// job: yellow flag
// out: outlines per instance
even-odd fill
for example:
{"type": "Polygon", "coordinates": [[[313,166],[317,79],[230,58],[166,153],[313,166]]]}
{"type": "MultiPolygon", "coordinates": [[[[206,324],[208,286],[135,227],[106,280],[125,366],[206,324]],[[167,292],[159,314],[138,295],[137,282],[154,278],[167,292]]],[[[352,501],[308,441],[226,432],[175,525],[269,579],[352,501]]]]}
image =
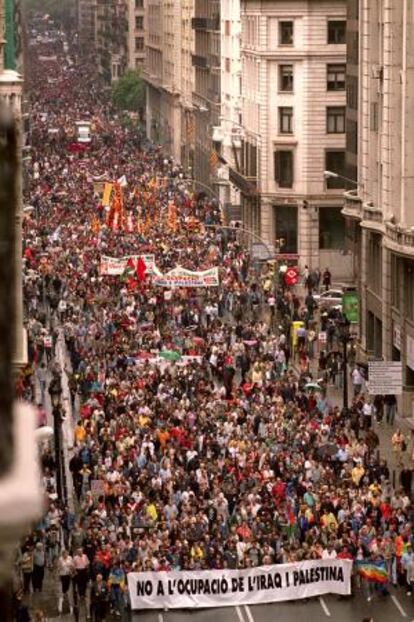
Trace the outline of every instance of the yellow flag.
{"type": "Polygon", "coordinates": [[[107,208],[110,204],[111,194],[113,185],[114,184],[106,182],[108,183],[105,183],[103,195],[102,200],[102,205],[107,208]]]}

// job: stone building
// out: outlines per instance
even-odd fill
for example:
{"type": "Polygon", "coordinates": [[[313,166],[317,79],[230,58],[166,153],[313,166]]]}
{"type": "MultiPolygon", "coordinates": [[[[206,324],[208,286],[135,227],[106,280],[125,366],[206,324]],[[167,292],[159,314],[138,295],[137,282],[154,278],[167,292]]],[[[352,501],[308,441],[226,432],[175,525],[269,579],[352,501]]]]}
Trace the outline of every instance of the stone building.
{"type": "Polygon", "coordinates": [[[368,357],[402,361],[404,385],[404,414],[412,415],[411,391],[414,387],[414,132],[414,8],[412,2],[405,0],[385,0],[381,3],[374,3],[369,0],[359,0],[359,44],[358,77],[359,94],[357,99],[358,117],[358,190],[347,192],[344,213],[353,232],[352,242],[355,255],[355,276],[360,284],[360,319],[361,345],[368,357]]]}
{"type": "Polygon", "coordinates": [[[346,175],[345,152],[346,1],[342,0],[266,0],[241,0],[242,37],[241,44],[242,68],[242,122],[244,134],[242,174],[234,177],[242,193],[243,220],[245,227],[260,235],[278,252],[296,257],[302,266],[306,264],[323,269],[329,266],[336,280],[345,280],[351,275],[352,254],[345,249],[345,220],[342,214],[344,181],[340,175],[346,175]],[[336,176],[326,177],[323,171],[329,171],[336,176]]]}

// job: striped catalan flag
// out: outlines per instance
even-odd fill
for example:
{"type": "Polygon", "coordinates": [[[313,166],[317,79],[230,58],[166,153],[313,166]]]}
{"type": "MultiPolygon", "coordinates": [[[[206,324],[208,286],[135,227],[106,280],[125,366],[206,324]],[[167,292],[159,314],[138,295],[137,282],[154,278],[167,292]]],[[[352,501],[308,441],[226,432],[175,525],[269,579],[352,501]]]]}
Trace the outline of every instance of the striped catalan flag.
{"type": "Polygon", "coordinates": [[[209,157],[209,162],[210,170],[214,171],[216,170],[219,159],[218,155],[215,149],[213,149],[209,157]]]}
{"type": "Polygon", "coordinates": [[[385,564],[385,561],[357,561],[356,566],[358,574],[365,580],[380,583],[386,583],[388,580],[388,575],[385,564]]]}

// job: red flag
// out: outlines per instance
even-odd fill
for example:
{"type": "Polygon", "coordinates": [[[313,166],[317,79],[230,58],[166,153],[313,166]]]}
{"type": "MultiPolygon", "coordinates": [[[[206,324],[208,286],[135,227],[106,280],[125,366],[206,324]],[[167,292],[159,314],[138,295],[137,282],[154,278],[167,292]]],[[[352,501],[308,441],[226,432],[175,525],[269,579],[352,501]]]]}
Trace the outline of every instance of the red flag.
{"type": "Polygon", "coordinates": [[[141,257],[138,257],[136,269],[136,272],[138,281],[142,283],[146,278],[146,267],[145,263],[142,259],[141,257]]]}

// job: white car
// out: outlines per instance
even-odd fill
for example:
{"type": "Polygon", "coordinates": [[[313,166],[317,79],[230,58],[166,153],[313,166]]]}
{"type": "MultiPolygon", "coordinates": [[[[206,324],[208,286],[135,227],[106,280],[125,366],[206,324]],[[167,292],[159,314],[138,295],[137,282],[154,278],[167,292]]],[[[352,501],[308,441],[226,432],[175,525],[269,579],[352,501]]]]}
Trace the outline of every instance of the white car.
{"type": "Polygon", "coordinates": [[[314,294],[313,296],[318,305],[320,309],[336,307],[338,308],[342,308],[343,289],[330,289],[319,294],[314,294]]]}

